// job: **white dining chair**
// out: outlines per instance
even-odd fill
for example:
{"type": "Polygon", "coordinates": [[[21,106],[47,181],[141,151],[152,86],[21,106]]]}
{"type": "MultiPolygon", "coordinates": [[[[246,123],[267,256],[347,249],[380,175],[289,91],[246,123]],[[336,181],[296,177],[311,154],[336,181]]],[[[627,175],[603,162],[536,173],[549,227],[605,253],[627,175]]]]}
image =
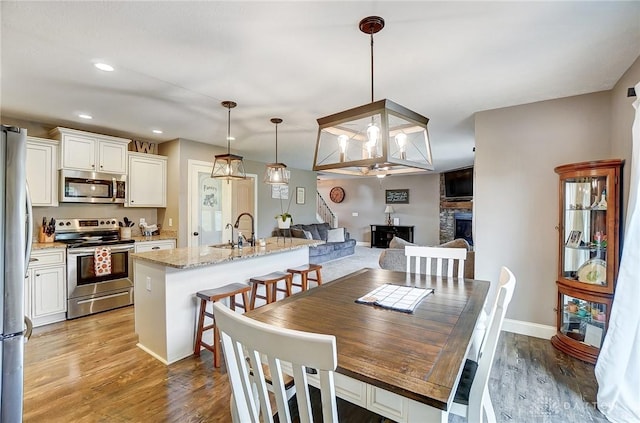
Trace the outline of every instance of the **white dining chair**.
{"type": "Polygon", "coordinates": [[[420,274],[421,273],[421,259],[424,258],[426,263],[424,273],[428,275],[443,276],[453,277],[454,268],[458,269],[456,275],[460,278],[464,278],[464,264],[467,254],[466,248],[449,248],[416,246],[405,246],[406,266],[406,272],[420,274]],[[415,262],[415,270],[412,272],[412,262],[415,262]],[[446,273],[443,273],[443,268],[445,268],[446,273]],[[432,265],[435,261],[435,266],[432,265]]]}
{"type": "Polygon", "coordinates": [[[232,391],[231,402],[232,419],[236,423],[257,423],[261,421],[273,423],[273,415],[262,365],[266,361],[271,371],[272,390],[275,395],[279,421],[291,423],[291,415],[288,405],[281,362],[290,363],[295,384],[300,423],[311,423],[313,420],[306,368],[315,369],[319,377],[322,408],[322,420],[329,423],[338,421],[333,373],[337,365],[336,341],[334,336],[304,332],[277,327],[254,320],[232,311],[221,303],[214,303],[214,315],[221,335],[225,361],[232,391]],[[254,377],[250,375],[250,368],[253,369],[254,377]]]}
{"type": "Polygon", "coordinates": [[[510,270],[503,265],[500,276],[500,286],[495,307],[488,331],[482,343],[479,361],[475,362],[467,359],[459,382],[451,409],[451,413],[467,418],[467,422],[486,422],[495,423],[496,419],[488,388],[489,377],[494,359],[499,337],[507,308],[512,298],[517,279],[510,270]]]}

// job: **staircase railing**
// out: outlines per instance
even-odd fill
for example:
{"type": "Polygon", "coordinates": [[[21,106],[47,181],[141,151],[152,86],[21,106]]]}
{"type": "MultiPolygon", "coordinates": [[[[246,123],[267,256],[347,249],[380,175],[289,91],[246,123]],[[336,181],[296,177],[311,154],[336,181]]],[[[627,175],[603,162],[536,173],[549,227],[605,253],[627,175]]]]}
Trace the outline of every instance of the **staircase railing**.
{"type": "Polygon", "coordinates": [[[317,193],[317,208],[316,213],[321,221],[329,223],[332,228],[338,227],[338,219],[334,212],[331,209],[322,196],[318,191],[317,193]]]}

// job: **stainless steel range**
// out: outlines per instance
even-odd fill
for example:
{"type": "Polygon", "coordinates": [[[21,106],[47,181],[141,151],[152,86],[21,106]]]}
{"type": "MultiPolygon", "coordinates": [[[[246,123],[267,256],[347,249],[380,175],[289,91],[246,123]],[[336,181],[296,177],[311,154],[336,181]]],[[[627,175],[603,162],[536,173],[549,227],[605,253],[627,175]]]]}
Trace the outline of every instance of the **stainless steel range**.
{"type": "Polygon", "coordinates": [[[133,304],[132,262],[130,256],[134,248],[134,240],[120,240],[117,218],[91,218],[89,219],[56,219],[55,241],[67,243],[67,318],[71,319],[133,304]],[[96,249],[101,251],[102,247],[109,247],[111,270],[110,274],[97,276],[95,268],[96,249]]]}

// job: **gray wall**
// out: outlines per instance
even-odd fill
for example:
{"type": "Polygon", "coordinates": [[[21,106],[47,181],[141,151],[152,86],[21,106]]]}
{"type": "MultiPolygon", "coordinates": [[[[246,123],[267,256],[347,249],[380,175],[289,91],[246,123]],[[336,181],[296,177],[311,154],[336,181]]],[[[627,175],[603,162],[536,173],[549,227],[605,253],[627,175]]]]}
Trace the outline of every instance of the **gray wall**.
{"type": "Polygon", "coordinates": [[[372,178],[326,179],[318,181],[318,190],[339,219],[339,226],[346,227],[353,239],[362,242],[370,243],[370,224],[385,224],[387,216],[384,212],[385,206],[385,189],[409,189],[410,204],[393,204],[395,212],[391,215],[400,219],[400,225],[414,225],[414,242],[424,245],[437,245],[439,241],[439,174],[430,174],[428,175],[400,176],[388,176],[384,179],[372,178]],[[341,186],[345,191],[345,198],[343,202],[337,204],[330,201],[329,192],[334,186],[341,186]],[[358,216],[351,215],[358,212],[358,216]]]}
{"type": "MultiPolygon", "coordinates": [[[[168,194],[166,210],[159,212],[159,218],[164,224],[168,224],[168,219],[172,218],[174,226],[178,231],[178,247],[187,246],[188,215],[187,211],[188,189],[188,160],[207,161],[213,163],[215,155],[225,153],[227,149],[186,139],[179,139],[158,145],[160,154],[168,155],[168,194]]],[[[315,222],[315,204],[316,182],[315,172],[296,169],[291,169],[291,178],[289,186],[290,194],[293,198],[289,210],[296,222],[315,222]],[[305,204],[301,205],[296,204],[295,193],[295,187],[304,187],[306,192],[306,199],[305,204]]],[[[265,169],[265,163],[245,159],[245,169],[247,173],[257,175],[258,200],[257,237],[269,237],[276,225],[275,216],[281,212],[280,200],[271,198],[271,187],[262,182],[265,169]]],[[[283,200],[283,209],[287,209],[289,202],[283,200]]]]}
{"type": "MultiPolygon", "coordinates": [[[[632,106],[633,101],[635,101],[636,97],[627,97],[627,89],[636,85],[640,80],[640,56],[621,78],[614,87],[612,91],[611,104],[611,120],[612,125],[611,138],[612,156],[626,159],[625,167],[623,169],[623,187],[625,194],[623,197],[623,217],[622,222],[624,222],[626,217],[626,208],[628,200],[628,194],[629,185],[632,151],[632,135],[631,128],[635,115],[635,110],[632,106]]],[[[640,91],[636,94],[640,95],[640,91]]]]}
{"type": "MultiPolygon", "coordinates": [[[[474,216],[476,251],[476,277],[494,282],[498,280],[499,270],[502,265],[508,266],[516,275],[518,282],[507,317],[517,320],[555,326],[557,299],[556,283],[558,254],[558,177],[553,168],[559,165],[583,161],[613,158],[611,139],[611,115],[612,93],[608,91],[476,113],[475,121],[476,141],[474,216]]],[[[630,122],[618,122],[631,131],[630,122]]]]}

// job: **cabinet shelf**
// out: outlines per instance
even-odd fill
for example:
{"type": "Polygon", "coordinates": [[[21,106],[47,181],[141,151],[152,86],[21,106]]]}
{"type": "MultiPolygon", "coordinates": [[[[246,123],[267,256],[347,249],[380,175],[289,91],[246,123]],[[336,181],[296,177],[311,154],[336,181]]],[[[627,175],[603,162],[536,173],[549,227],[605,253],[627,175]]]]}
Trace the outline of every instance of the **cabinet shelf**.
{"type": "Polygon", "coordinates": [[[388,248],[390,242],[394,236],[401,238],[409,242],[413,243],[414,233],[414,226],[377,225],[371,224],[371,247],[384,248],[388,248]]]}
{"type": "Polygon", "coordinates": [[[623,160],[603,160],[559,166],[555,170],[559,177],[559,219],[558,248],[559,254],[557,284],[558,293],[557,306],[557,334],[550,340],[554,347],[583,361],[595,363],[607,329],[614,294],[619,263],[620,183],[623,160]],[[591,206],[602,203],[603,207],[591,206]]]}

